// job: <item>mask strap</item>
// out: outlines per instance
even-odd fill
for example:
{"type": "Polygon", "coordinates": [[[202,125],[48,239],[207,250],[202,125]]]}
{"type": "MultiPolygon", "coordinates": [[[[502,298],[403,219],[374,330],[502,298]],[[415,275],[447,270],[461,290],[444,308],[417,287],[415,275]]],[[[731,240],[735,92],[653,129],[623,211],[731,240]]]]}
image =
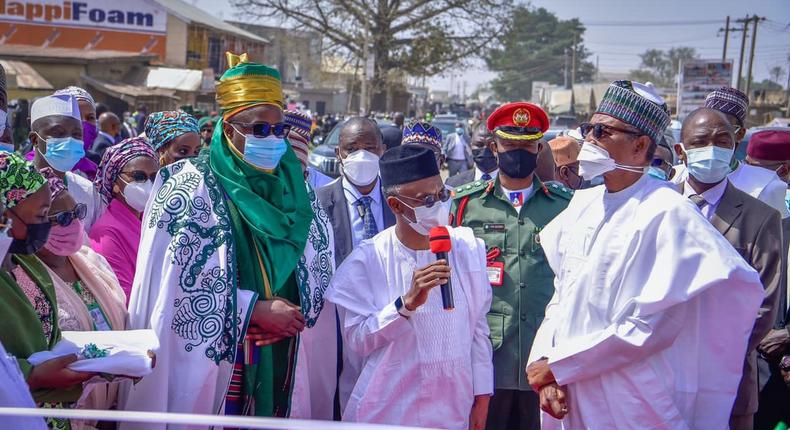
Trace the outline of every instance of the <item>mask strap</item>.
{"type": "Polygon", "coordinates": [[[643,166],[631,166],[625,165],[615,164],[615,168],[618,169],[635,173],[644,173],[645,171],[645,167],[643,166]]]}

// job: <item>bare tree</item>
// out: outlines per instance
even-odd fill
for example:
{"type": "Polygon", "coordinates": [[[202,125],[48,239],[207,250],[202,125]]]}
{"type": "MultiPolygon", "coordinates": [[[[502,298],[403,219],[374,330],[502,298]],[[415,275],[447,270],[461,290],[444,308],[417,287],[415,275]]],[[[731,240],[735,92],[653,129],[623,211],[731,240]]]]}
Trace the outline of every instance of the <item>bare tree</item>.
{"type": "Polygon", "coordinates": [[[387,77],[396,70],[415,76],[430,76],[442,73],[451,67],[463,67],[472,57],[481,57],[485,48],[504,32],[511,8],[511,1],[501,0],[230,0],[232,4],[248,18],[276,19],[294,27],[316,31],[325,37],[327,49],[340,48],[350,59],[359,59],[364,65],[366,52],[374,57],[375,65],[372,82],[374,91],[386,91],[386,109],[391,110],[390,86],[387,77]]]}
{"type": "Polygon", "coordinates": [[[771,78],[772,81],[780,85],[782,85],[781,79],[785,76],[785,70],[780,66],[774,66],[769,70],[769,74],[771,78]]]}

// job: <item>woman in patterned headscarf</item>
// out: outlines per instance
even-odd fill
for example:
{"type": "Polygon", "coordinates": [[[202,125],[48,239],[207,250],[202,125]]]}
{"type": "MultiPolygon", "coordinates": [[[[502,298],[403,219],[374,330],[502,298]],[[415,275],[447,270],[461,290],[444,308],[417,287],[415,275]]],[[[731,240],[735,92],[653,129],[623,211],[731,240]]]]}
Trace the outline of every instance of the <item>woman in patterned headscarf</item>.
{"type": "Polygon", "coordinates": [[[94,184],[103,201],[107,206],[106,212],[99,218],[90,231],[89,235],[91,246],[94,250],[106,258],[116,275],[128,299],[134,277],[141,229],[141,217],[152,189],[152,183],[159,168],[157,157],[147,142],[145,138],[135,137],[108,148],[102,158],[94,184]]]}
{"type": "Polygon", "coordinates": [[[165,111],[153,113],[148,116],[145,127],[145,133],[152,148],[158,153],[160,165],[164,167],[185,158],[196,157],[202,147],[197,120],[190,114],[180,111],[165,111]]]}
{"type": "MultiPolygon", "coordinates": [[[[33,165],[17,155],[3,152],[0,156],[0,199],[5,210],[5,215],[12,223],[10,231],[14,238],[0,273],[0,313],[3,317],[3,328],[0,332],[0,340],[8,352],[16,357],[36,402],[47,407],[62,407],[64,403],[74,402],[79,398],[82,390],[81,383],[90,378],[94,374],[70,371],[66,366],[77,358],[70,356],[51,360],[33,367],[26,359],[34,353],[51,349],[60,340],[60,328],[58,322],[58,304],[52,281],[43,263],[34,255],[47,242],[50,229],[48,217],[51,200],[50,190],[44,177],[36,171],[33,165]]],[[[49,423],[56,428],[69,428],[68,420],[49,423]]]]}

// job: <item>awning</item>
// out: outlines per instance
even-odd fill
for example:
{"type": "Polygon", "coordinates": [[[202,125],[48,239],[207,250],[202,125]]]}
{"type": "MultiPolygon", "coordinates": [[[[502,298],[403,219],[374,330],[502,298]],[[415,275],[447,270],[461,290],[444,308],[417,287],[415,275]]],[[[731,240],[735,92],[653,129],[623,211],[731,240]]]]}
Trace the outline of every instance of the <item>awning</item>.
{"type": "Polygon", "coordinates": [[[84,82],[113,97],[126,101],[149,97],[162,97],[177,100],[179,99],[175,95],[175,90],[156,88],[150,88],[143,86],[120,83],[111,83],[87,76],[80,77],[84,82]]]}
{"type": "Polygon", "coordinates": [[[54,86],[45,79],[32,67],[27,62],[12,60],[0,60],[0,64],[4,67],[6,73],[7,89],[10,90],[14,89],[37,90],[54,90],[54,86]]]}
{"type": "Polygon", "coordinates": [[[167,89],[188,92],[215,92],[215,87],[213,73],[210,69],[206,70],[200,70],[164,67],[150,67],[145,82],[146,87],[151,88],[167,89]]]}

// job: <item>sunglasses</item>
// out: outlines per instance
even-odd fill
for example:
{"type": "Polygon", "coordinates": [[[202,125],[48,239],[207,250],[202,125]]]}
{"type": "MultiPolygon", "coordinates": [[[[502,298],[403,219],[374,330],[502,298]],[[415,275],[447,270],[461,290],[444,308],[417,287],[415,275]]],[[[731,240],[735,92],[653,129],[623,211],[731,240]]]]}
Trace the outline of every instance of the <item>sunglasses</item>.
{"type": "Polygon", "coordinates": [[[82,203],[78,203],[73,210],[60,212],[56,214],[48,216],[50,223],[56,224],[62,227],[66,227],[70,225],[76,219],[82,220],[86,217],[87,213],[87,206],[82,203]]]}
{"type": "Polygon", "coordinates": [[[256,137],[266,137],[270,135],[273,135],[279,138],[283,138],[288,135],[291,129],[291,125],[280,122],[281,123],[271,124],[266,122],[252,123],[230,122],[231,126],[236,125],[241,126],[241,130],[236,129],[242,134],[251,134],[256,137]]]}
{"type": "Polygon", "coordinates": [[[422,199],[415,198],[406,196],[399,196],[402,198],[408,199],[413,201],[422,203],[426,208],[431,208],[439,201],[443,202],[447,202],[451,196],[451,192],[444,188],[436,195],[429,195],[422,199]]]}
{"type": "Polygon", "coordinates": [[[130,172],[120,172],[130,178],[131,178],[133,182],[144,182],[150,180],[151,182],[155,181],[157,173],[152,173],[150,176],[145,172],[137,170],[130,172]]]}
{"type": "Polygon", "coordinates": [[[594,139],[599,139],[604,136],[611,136],[611,131],[615,131],[635,136],[640,136],[644,134],[640,131],[637,131],[625,129],[600,123],[593,124],[589,123],[584,123],[580,125],[580,131],[583,138],[587,138],[591,131],[594,139]]]}

